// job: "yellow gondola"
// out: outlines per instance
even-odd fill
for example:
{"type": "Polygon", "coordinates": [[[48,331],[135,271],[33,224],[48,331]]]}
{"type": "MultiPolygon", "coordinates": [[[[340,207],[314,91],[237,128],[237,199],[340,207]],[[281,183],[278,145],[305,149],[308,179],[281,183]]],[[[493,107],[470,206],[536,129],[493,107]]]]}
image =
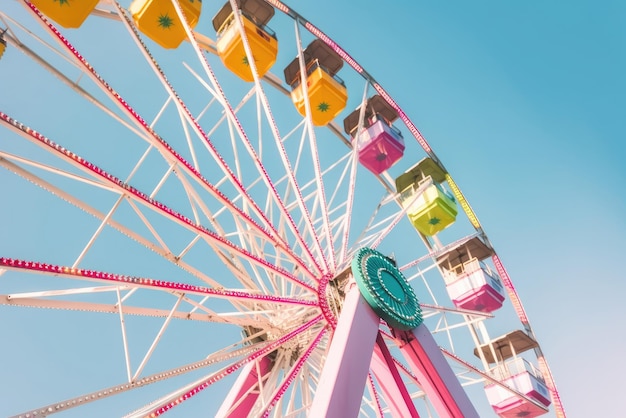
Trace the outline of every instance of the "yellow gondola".
{"type": "Polygon", "coordinates": [[[100,0],[30,0],[30,2],[40,10],[46,16],[60,25],[66,28],[79,28],[98,3],[100,0]]]}
{"type": "MultiPolygon", "coordinates": [[[[170,0],[134,0],[130,5],[129,10],[138,29],[155,42],[164,48],[170,49],[177,48],[181,42],[187,39],[186,33],[173,4],[170,0]]],[[[195,27],[200,17],[202,4],[201,0],[178,0],[188,23],[191,28],[195,27]]]]}
{"type": "MultiPolygon", "coordinates": [[[[341,68],[344,63],[336,53],[320,40],[316,38],[303,52],[306,65],[307,83],[307,90],[313,124],[317,126],[324,126],[334,119],[345,107],[347,103],[347,90],[344,83],[336,74],[341,68]]],[[[298,111],[302,116],[306,116],[306,107],[304,94],[300,76],[299,58],[297,56],[284,70],[286,82],[292,86],[291,98],[298,111]]]]}
{"type": "Polygon", "coordinates": [[[396,186],[403,206],[408,207],[407,215],[416,229],[424,235],[431,236],[443,230],[455,221],[458,210],[453,196],[442,188],[441,184],[445,179],[445,173],[431,158],[426,158],[396,179],[396,186]],[[417,194],[419,189],[421,193],[417,194]]]}
{"type": "MultiPolygon", "coordinates": [[[[261,0],[239,0],[238,4],[240,8],[237,12],[239,13],[247,40],[253,55],[255,64],[259,77],[263,76],[275,63],[278,50],[278,42],[274,32],[266,26],[275,13],[273,7],[261,0]]],[[[226,3],[213,19],[213,24],[218,36],[216,47],[218,55],[225,66],[231,71],[247,82],[254,81],[248,57],[245,50],[243,38],[235,21],[235,15],[231,7],[230,3],[226,3]]]]}

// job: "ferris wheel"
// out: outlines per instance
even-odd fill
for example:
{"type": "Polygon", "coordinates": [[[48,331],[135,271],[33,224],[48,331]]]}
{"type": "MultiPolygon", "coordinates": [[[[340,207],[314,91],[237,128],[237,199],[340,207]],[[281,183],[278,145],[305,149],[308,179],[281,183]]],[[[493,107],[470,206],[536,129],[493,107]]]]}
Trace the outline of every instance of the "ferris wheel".
{"type": "Polygon", "coordinates": [[[3,193],[0,239],[0,316],[4,335],[1,416],[158,416],[162,414],[238,417],[355,416],[566,416],[550,370],[514,287],[496,251],[454,179],[404,111],[360,64],[319,28],[279,0],[230,0],[222,4],[188,0],[80,1],[22,0],[3,4],[0,13],[0,177],[3,193]]]}

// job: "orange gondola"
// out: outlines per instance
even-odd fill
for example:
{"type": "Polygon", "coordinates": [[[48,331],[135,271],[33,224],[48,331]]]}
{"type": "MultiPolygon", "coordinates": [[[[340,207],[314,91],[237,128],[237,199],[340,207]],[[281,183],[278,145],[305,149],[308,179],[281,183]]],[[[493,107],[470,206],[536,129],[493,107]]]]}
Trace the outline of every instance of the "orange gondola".
{"type": "Polygon", "coordinates": [[[66,28],[79,28],[100,1],[98,0],[83,0],[79,1],[57,0],[30,0],[30,2],[40,10],[46,16],[60,25],[66,28]]]}
{"type": "MultiPolygon", "coordinates": [[[[187,35],[177,12],[171,0],[134,0],[130,5],[129,10],[138,29],[155,42],[164,48],[170,49],[177,48],[183,41],[187,39],[187,35]]],[[[179,0],[179,4],[182,9],[188,23],[191,28],[195,27],[200,17],[202,4],[201,0],[179,0]]]]}
{"type": "MultiPolygon", "coordinates": [[[[307,93],[313,124],[317,126],[324,126],[334,119],[345,107],[347,103],[347,90],[343,80],[336,75],[344,63],[339,55],[320,40],[316,38],[303,52],[306,69],[306,79],[307,93]]],[[[298,111],[302,116],[306,116],[306,105],[303,87],[301,81],[301,74],[298,56],[284,70],[285,80],[292,87],[291,98],[298,111]]]]}

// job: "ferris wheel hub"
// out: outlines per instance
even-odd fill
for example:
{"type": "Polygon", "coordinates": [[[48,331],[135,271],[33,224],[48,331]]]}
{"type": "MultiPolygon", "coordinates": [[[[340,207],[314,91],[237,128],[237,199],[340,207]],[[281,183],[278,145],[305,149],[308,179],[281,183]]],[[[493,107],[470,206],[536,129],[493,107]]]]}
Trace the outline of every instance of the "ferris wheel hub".
{"type": "Polygon", "coordinates": [[[379,252],[368,248],[362,248],[357,252],[352,261],[352,271],[357,284],[362,295],[373,310],[393,328],[400,330],[409,330],[415,328],[421,324],[423,320],[420,305],[414,290],[392,260],[379,252]]]}

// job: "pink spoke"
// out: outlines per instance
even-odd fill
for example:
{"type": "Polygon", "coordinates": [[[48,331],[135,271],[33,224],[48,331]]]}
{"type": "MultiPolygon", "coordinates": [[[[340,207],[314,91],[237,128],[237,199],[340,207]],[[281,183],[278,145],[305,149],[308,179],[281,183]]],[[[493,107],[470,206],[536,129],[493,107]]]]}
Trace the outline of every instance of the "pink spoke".
{"type": "Polygon", "coordinates": [[[381,405],[379,396],[377,392],[371,372],[369,373],[368,374],[368,383],[370,387],[371,393],[372,391],[373,400],[375,401],[377,413],[377,416],[382,417],[384,416],[381,405]]]}
{"type": "Polygon", "coordinates": [[[111,282],[138,287],[172,291],[178,291],[190,294],[208,295],[218,298],[238,300],[249,300],[307,306],[318,306],[318,301],[252,293],[235,290],[209,288],[181,283],[132,276],[128,276],[92,270],[75,268],[32,261],[18,260],[10,258],[0,257],[0,267],[10,270],[34,272],[64,277],[109,283],[111,282]]]}
{"type": "Polygon", "coordinates": [[[258,358],[266,355],[273,351],[286,342],[300,334],[319,322],[323,319],[323,315],[318,316],[278,339],[268,344],[264,347],[254,352],[246,358],[239,361],[221,370],[220,372],[212,374],[209,378],[203,380],[192,388],[174,400],[166,403],[156,408],[150,413],[145,415],[148,417],[154,417],[159,416],[176,406],[182,402],[189,399],[208,387],[212,384],[233,373],[246,364],[258,358]]]}
{"type": "MultiPolygon", "coordinates": [[[[292,256],[297,265],[302,264],[302,268],[313,278],[315,277],[301,260],[288,250],[289,246],[276,241],[277,232],[273,230],[276,235],[272,236],[245,213],[238,208],[204,177],[188,162],[157,134],[135,110],[104,80],[76,49],[40,11],[32,4],[26,0],[23,0],[26,4],[39,19],[43,22],[45,26],[58,40],[78,61],[84,68],[93,80],[102,87],[104,92],[113,100],[117,102],[122,110],[131,118],[150,136],[161,153],[176,162],[190,175],[200,181],[207,189],[215,197],[227,206],[257,231],[267,236],[280,248],[292,256]]],[[[263,212],[250,198],[249,200],[257,213],[271,228],[271,224],[263,212]]],[[[242,195],[248,196],[243,188],[242,195]]]]}
{"type": "Polygon", "coordinates": [[[284,379],[283,383],[278,390],[269,403],[262,416],[263,418],[267,418],[271,411],[282,397],[298,374],[310,355],[317,346],[326,333],[327,328],[322,328],[316,337],[305,352],[293,367],[288,376],[284,379]]]}
{"type": "Polygon", "coordinates": [[[252,409],[259,396],[261,382],[266,379],[273,366],[273,362],[270,358],[266,356],[257,361],[248,363],[241,371],[240,374],[216,415],[217,416],[232,418],[244,418],[249,416],[252,409]]]}
{"type": "Polygon", "coordinates": [[[123,182],[116,177],[61,146],[34,130],[18,122],[0,111],[0,122],[4,122],[21,133],[26,135],[32,140],[77,167],[92,174],[95,178],[99,177],[115,187],[120,193],[128,195],[139,201],[148,207],[183,226],[202,235],[206,239],[237,254],[243,258],[275,273],[315,293],[316,289],[285,270],[253,254],[203,226],[195,223],[190,219],[165,205],[151,198],[146,194],[123,182]]]}

